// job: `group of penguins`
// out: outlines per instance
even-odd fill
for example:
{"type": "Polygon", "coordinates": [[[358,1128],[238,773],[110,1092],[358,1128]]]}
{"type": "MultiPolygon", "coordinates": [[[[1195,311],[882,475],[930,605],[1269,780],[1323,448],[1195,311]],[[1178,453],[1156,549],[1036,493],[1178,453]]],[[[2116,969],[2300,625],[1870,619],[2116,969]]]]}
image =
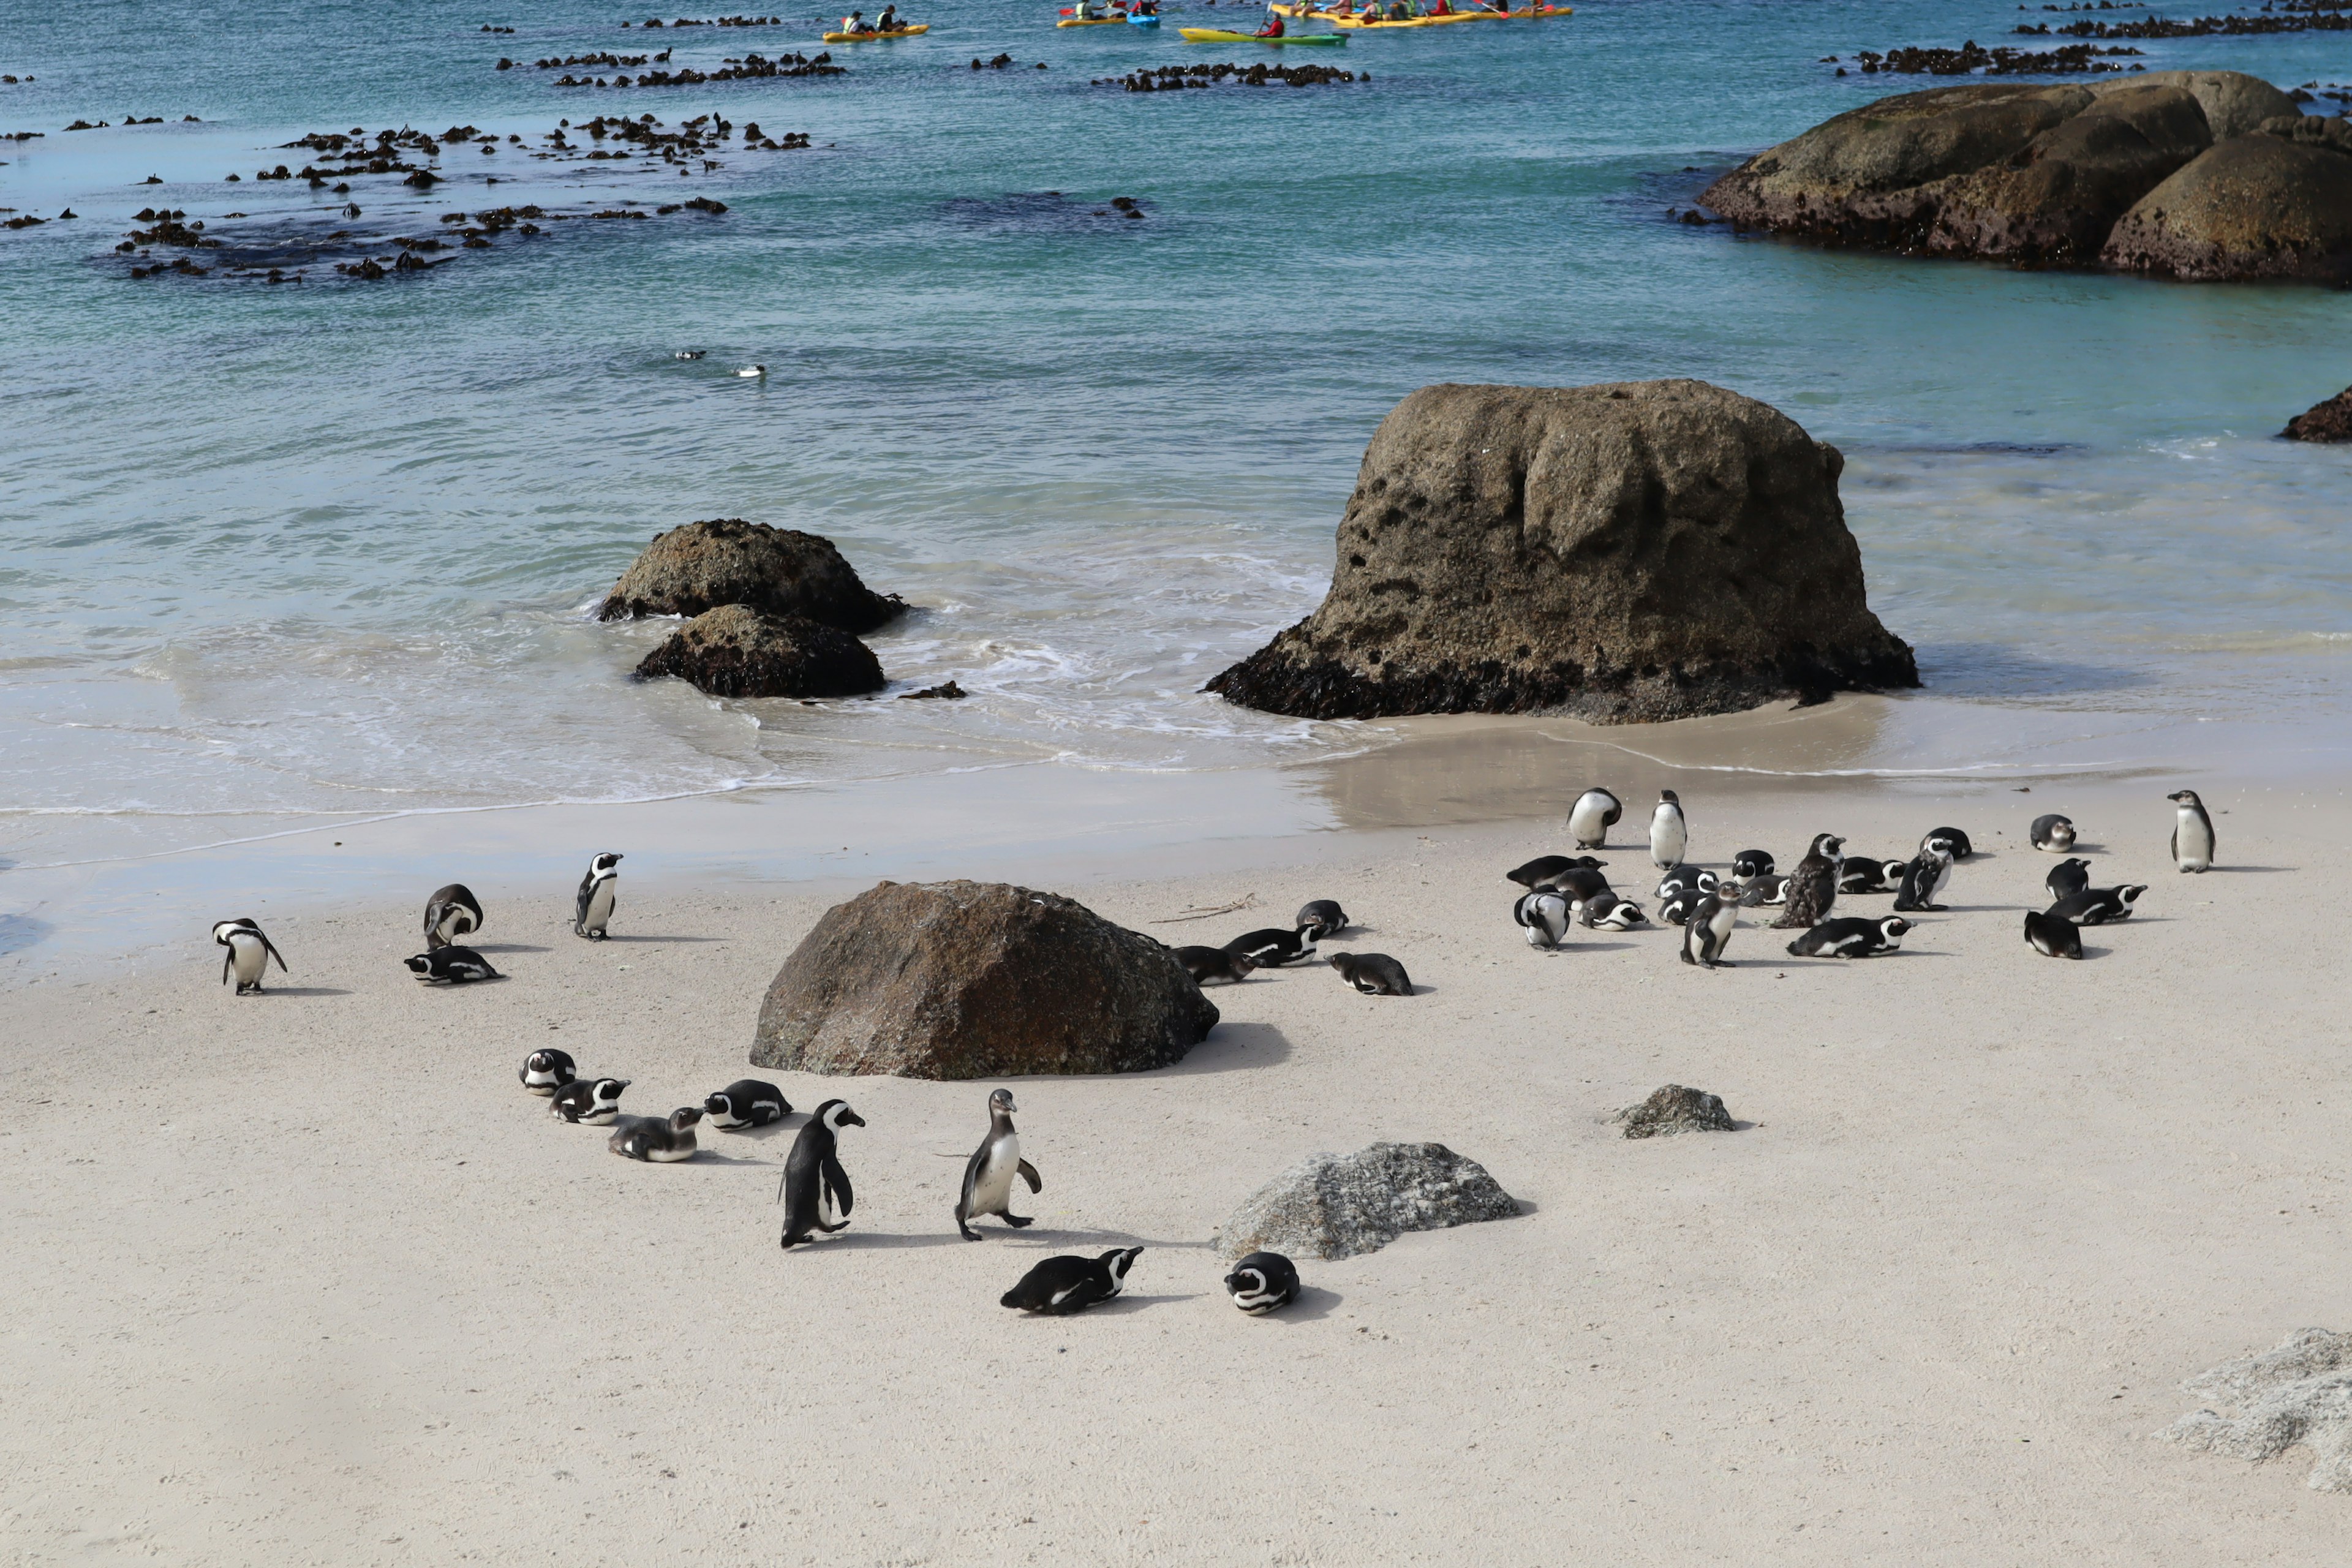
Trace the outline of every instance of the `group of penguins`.
{"type": "MultiPolygon", "coordinates": [[[[1723,875],[1685,862],[1690,832],[1678,795],[1662,789],[1649,828],[1651,859],[1663,874],[1654,890],[1662,921],[1683,927],[1682,962],[1710,969],[1729,964],[1723,955],[1743,907],[1769,906],[1782,910],[1772,927],[1800,932],[1786,947],[1790,956],[1853,958],[1895,952],[1913,925],[1906,914],[1939,910],[1955,864],[1974,853],[1969,835],[1955,826],[1932,827],[1909,858],[1884,859],[1847,855],[1841,837],[1820,833],[1791,873],[1777,876],[1773,856],[1762,849],[1741,850],[1723,875]],[[1876,918],[1831,916],[1837,897],[1892,892],[1894,914],[1876,918]]],[[[1513,917],[1538,951],[1559,952],[1576,923],[1587,929],[1630,930],[1648,922],[1641,905],[1616,894],[1602,873],[1607,862],[1585,855],[1540,857],[1506,874],[1527,890],[1513,902],[1513,917]]],[[[2044,910],[2025,912],[2022,932],[2026,944],[2045,956],[2082,959],[2081,927],[2126,920],[2146,885],[2092,888],[2090,861],[2071,857],[2051,870],[2044,883],[2054,901],[2044,910]]],[[[2198,794],[2183,789],[2166,796],[2176,807],[2170,854],[2183,873],[2202,873],[2213,865],[2217,837],[2198,794]]],[[[1595,786],[1578,797],[1568,820],[1573,848],[1603,848],[1608,829],[1622,818],[1622,804],[1610,790],[1595,786]]],[[[2033,820],[2028,837],[2035,848],[2063,856],[2078,842],[2074,824],[2062,814],[2046,814],[2033,820]]]]}
{"type": "MultiPolygon", "coordinates": [[[[732,1132],[770,1126],[793,1113],[778,1085],[745,1079],[660,1117],[621,1115],[618,1104],[629,1079],[583,1076],[570,1053],[544,1047],[526,1056],[518,1075],[526,1091],[550,1100],[550,1115],[567,1123],[612,1128],[606,1147],[615,1155],[647,1163],[678,1163],[695,1158],[700,1124],[732,1132]]],[[[845,1101],[835,1098],[819,1105],[796,1137],[780,1180],[779,1198],[787,1211],[780,1244],[786,1250],[845,1228],[853,1202],[852,1184],[838,1157],[841,1129],[867,1124],[845,1101]]],[[[1021,1154],[1013,1092],[998,1088],[989,1097],[990,1131],[967,1163],[954,1217],[965,1240],[982,1240],[970,1222],[992,1215],[1018,1229],[1033,1223],[1011,1209],[1015,1180],[1025,1181],[1033,1194],[1043,1188],[1037,1170],[1021,1154]]],[[[1041,1260],[1000,1299],[1003,1306],[1036,1313],[1064,1316],[1114,1299],[1143,1247],[1134,1246],[1093,1257],[1056,1256],[1041,1260]]],[[[426,951],[404,962],[427,984],[457,984],[502,977],[479,952],[456,941],[483,928],[483,906],[466,886],[451,883],[429,897],[423,922],[426,951]]],[[[1300,1286],[1296,1268],[1286,1256],[1263,1250],[1239,1259],[1223,1281],[1236,1306],[1252,1316],[1271,1312],[1297,1300],[1300,1286]]],[[[223,983],[234,980],[237,995],[259,994],[269,961],[287,972],[286,962],[256,921],[242,918],[216,922],[213,939],[225,949],[223,983]]],[[[618,852],[595,855],[575,897],[574,934],[604,941],[615,905],[618,852]]],[[[1411,994],[1401,966],[1380,955],[1361,955],[1381,964],[1350,982],[1373,994],[1411,994]]],[[[1319,900],[1307,909],[1334,932],[1349,923],[1337,903],[1319,900]]]]}
{"type": "MultiPolygon", "coordinates": [[[[1313,961],[1318,957],[1317,942],[1343,932],[1351,921],[1335,900],[1314,900],[1302,906],[1296,915],[1293,929],[1265,928],[1246,932],[1222,946],[1189,945],[1174,949],[1174,954],[1196,984],[1242,982],[1256,970],[1313,961]]],[[[1327,962],[1355,991],[1370,995],[1411,996],[1414,990],[1402,963],[1387,953],[1348,952],[1332,955],[1327,962]]]]}

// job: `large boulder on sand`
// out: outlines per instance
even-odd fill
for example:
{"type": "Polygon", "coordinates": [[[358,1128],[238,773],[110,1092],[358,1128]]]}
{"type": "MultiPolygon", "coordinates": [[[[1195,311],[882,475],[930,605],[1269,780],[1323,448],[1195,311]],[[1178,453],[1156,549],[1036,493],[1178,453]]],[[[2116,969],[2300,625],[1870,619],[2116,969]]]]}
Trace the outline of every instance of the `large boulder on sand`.
{"type": "Polygon", "coordinates": [[[1401,402],[1374,434],[1339,530],[1333,587],[1320,609],[1207,685],[1243,706],[1315,719],[1362,718],[1424,712],[1556,710],[1602,722],[1650,721],[1748,709],[1770,700],[1918,684],[1913,653],[1868,610],[1859,548],[1845,525],[1836,486],[1843,457],[1767,405],[1696,380],[1556,388],[1450,385],[1423,388],[1401,402]]]}
{"type": "Polygon", "coordinates": [[[1177,1062],[1220,1020],[1171,950],[1148,937],[1118,927],[1069,899],[1013,886],[975,882],[885,883],[828,911],[779,970],[761,1007],[750,1061],[761,1067],[829,1074],[887,1074],[937,1080],[1042,1074],[1094,1074],[1152,1069],[1177,1062]]]}
{"type": "Polygon", "coordinates": [[[732,698],[821,698],[861,695],[879,689],[887,683],[876,656],[863,643],[845,631],[801,616],[772,615],[743,605],[729,605],[701,614],[674,633],[640,663],[635,673],[641,679],[676,675],[710,695],[732,698]]]}
{"type": "Polygon", "coordinates": [[[802,616],[856,635],[874,630],[906,609],[902,599],[871,592],[829,539],[734,518],[694,522],[658,535],[620,578],[598,612],[603,620],[671,615],[694,616],[719,606],[739,603],[776,615],[802,616]]]}
{"type": "Polygon", "coordinates": [[[2352,283],[2352,130],[2342,118],[2283,116],[2265,121],[2260,132],[2220,143],[2151,190],[2122,216],[2103,250],[2103,259],[2114,267],[2189,281],[2279,278],[2336,284],[2352,283]]]}
{"type": "Polygon", "coordinates": [[[1349,1155],[1315,1153],[1276,1177],[1241,1204],[1217,1233],[1214,1246],[1229,1260],[1259,1249],[1338,1259],[1378,1250],[1406,1232],[1435,1229],[1514,1216],[1518,1205],[1482,1166],[1439,1143],[1376,1143],[1349,1155]]]}
{"type": "Polygon", "coordinates": [[[2281,434],[2286,438],[2315,443],[2333,443],[2352,442],[2352,388],[2348,388],[2332,398],[2326,400],[2290,420],[2281,434]]]}

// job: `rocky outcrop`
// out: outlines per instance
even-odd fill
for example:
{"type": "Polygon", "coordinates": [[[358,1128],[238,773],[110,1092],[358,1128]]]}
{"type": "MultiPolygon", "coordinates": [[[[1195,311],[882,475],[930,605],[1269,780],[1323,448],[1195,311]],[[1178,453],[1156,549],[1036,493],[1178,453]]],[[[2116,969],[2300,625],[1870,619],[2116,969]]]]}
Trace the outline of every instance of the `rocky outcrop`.
{"type": "Polygon", "coordinates": [[[2315,405],[2290,420],[2281,434],[2286,438],[2315,443],[2336,443],[2352,441],[2352,387],[2315,405]]]}
{"type": "Polygon", "coordinates": [[[1406,1232],[1435,1229],[1514,1216],[1518,1205],[1483,1167],[1439,1143],[1385,1142],[1346,1155],[1316,1153],[1281,1173],[1240,1205],[1216,1235],[1215,1247],[1229,1260],[1260,1249],[1337,1259],[1378,1250],[1406,1232]]]}
{"type": "Polygon", "coordinates": [[[1007,885],[955,881],[938,884],[883,884],[828,911],[781,967],[763,1002],[750,1058],[756,1066],[826,1074],[885,1074],[936,1079],[1045,1074],[1094,1074],[1152,1069],[1179,1061],[1220,1019],[1172,952],[1152,939],[1112,924],[1070,899],[1007,885]]]}
{"type": "Polygon", "coordinates": [[[2197,99],[2206,120],[2210,139],[2216,142],[2254,132],[2268,119],[2296,114],[2295,100],[2287,93],[2258,77],[2237,71],[2172,70],[2133,74],[2127,79],[2101,83],[2090,89],[2096,95],[2122,92],[2150,85],[2183,88],[2197,99]]]}
{"type": "Polygon", "coordinates": [[[2274,1350],[2222,1364],[2183,1384],[2183,1391],[2212,1400],[2224,1409],[2204,1408],[2174,1423],[2157,1435],[2189,1447],[2255,1462],[2276,1458],[2299,1443],[2309,1450],[2315,1463],[2306,1483],[2314,1489],[2352,1494],[2352,1335],[2309,1327],[2291,1334],[2274,1350]]]}
{"type": "Polygon", "coordinates": [[[880,689],[887,682],[875,655],[856,637],[802,616],[772,615],[743,605],[730,605],[701,614],[670,636],[636,667],[638,679],[678,676],[709,695],[732,698],[826,698],[861,695],[880,689]]]}
{"type": "Polygon", "coordinates": [[[1623,1126],[1623,1138],[1634,1140],[1698,1131],[1733,1131],[1735,1125],[1719,1096],[1678,1085],[1668,1084],[1656,1090],[1640,1105],[1620,1111],[1614,1120],[1623,1126]]]}
{"type": "Polygon", "coordinates": [[[1701,382],[1683,380],[1560,388],[1444,385],[1421,389],[1398,405],[1373,436],[1339,531],[1331,593],[1317,611],[1207,686],[1245,707],[1321,720],[1440,712],[1560,711],[1601,722],[1648,721],[1742,710],[1787,697],[1816,701],[1837,690],[1916,686],[1914,655],[1867,608],[1859,548],[1845,525],[1836,486],[1843,457],[1767,405],[1701,382]]]}
{"type": "Polygon", "coordinates": [[[2189,281],[2269,279],[2352,284],[2352,130],[2343,119],[2284,116],[2265,121],[2260,132],[2222,142],[2149,191],[2116,224],[2103,251],[2103,259],[2115,268],[2189,281]]]}
{"type": "Polygon", "coordinates": [[[828,539],[733,518],[695,522],[658,535],[620,578],[598,612],[602,620],[670,615],[694,616],[721,605],[741,604],[779,616],[797,616],[856,635],[872,631],[905,610],[902,599],[872,593],[828,539]]]}

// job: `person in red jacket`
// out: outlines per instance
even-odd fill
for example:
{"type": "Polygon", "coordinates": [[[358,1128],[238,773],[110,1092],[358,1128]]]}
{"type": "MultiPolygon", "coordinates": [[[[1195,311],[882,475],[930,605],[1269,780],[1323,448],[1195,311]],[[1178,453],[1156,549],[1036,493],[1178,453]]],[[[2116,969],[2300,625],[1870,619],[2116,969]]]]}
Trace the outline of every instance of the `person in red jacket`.
{"type": "Polygon", "coordinates": [[[1285,36],[1284,18],[1277,13],[1269,12],[1265,26],[1260,28],[1255,36],[1263,38],[1279,38],[1285,36]]]}

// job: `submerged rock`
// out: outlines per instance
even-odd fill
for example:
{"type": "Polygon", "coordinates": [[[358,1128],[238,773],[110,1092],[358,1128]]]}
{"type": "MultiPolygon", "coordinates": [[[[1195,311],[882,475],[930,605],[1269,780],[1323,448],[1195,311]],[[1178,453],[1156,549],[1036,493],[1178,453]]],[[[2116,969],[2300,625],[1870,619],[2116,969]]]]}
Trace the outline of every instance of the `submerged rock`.
{"type": "Polygon", "coordinates": [[[1672,1083],[1657,1089],[1640,1105],[1620,1111],[1613,1120],[1624,1126],[1623,1137],[1630,1140],[1701,1131],[1729,1131],[1736,1127],[1719,1096],[1672,1083]]]}
{"type": "Polygon", "coordinates": [[[1425,712],[1558,710],[1601,722],[1652,721],[1748,709],[1781,698],[1819,700],[1838,690],[1916,686],[1914,654],[1868,610],[1859,548],[1845,524],[1836,486],[1843,457],[1769,405],[1699,381],[1679,380],[1565,388],[1444,385],[1423,388],[1397,405],[1374,434],[1340,526],[1332,589],[1321,607],[1206,687],[1242,705],[1312,719],[1363,718],[1425,712]]]}
{"type": "Polygon", "coordinates": [[[1221,1017],[1169,948],[1103,919],[1072,900],[1013,886],[953,881],[937,884],[885,883],[828,911],[779,970],[762,1005],[750,1060],[766,1068],[834,1074],[883,1073],[937,1080],[1043,1074],[1092,1074],[1150,1069],[1178,1062],[1221,1017]]]}
{"type": "Polygon", "coordinates": [[[2181,1384],[2184,1392],[2211,1399],[2232,1415],[2206,1407],[2178,1421],[2156,1435],[2192,1448],[2257,1462],[2276,1458],[2299,1443],[2309,1449],[2315,1462],[2306,1483],[2314,1489],[2352,1494],[2352,1335],[2309,1327],[2291,1334],[2272,1351],[2224,1363],[2181,1384]]]}
{"type": "Polygon", "coordinates": [[[903,599],[871,592],[829,539],[734,518],[695,522],[656,536],[617,582],[598,613],[603,621],[665,615],[696,616],[719,605],[740,604],[782,616],[798,616],[857,635],[871,631],[905,611],[903,599]]]}
{"type": "Polygon", "coordinates": [[[879,690],[887,682],[877,658],[863,643],[845,631],[801,616],[772,615],[743,605],[729,605],[703,613],[673,634],[641,662],[635,672],[640,679],[673,676],[686,679],[709,695],[734,698],[787,697],[812,698],[855,696],[879,690]]]}
{"type": "Polygon", "coordinates": [[[1481,1165],[1436,1142],[1383,1142],[1348,1155],[1315,1153],[1276,1177],[1244,1202],[1220,1229],[1214,1242],[1220,1255],[1229,1259],[1263,1249],[1342,1258],[1377,1250],[1406,1232],[1435,1229],[1514,1216],[1518,1205],[1481,1165]]]}
{"type": "Polygon", "coordinates": [[[2315,443],[2334,443],[2352,441],[2352,387],[2326,400],[2290,420],[2282,434],[2285,438],[2315,443]]]}

